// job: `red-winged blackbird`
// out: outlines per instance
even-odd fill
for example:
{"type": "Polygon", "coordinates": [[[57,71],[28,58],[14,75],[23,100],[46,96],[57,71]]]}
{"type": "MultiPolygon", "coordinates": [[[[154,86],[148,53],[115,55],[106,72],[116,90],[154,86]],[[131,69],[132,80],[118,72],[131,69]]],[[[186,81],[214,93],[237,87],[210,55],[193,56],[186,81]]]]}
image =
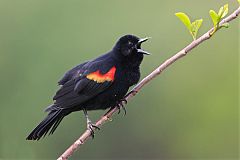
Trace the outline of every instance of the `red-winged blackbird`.
{"type": "Polygon", "coordinates": [[[124,101],[124,97],[130,87],[138,82],[140,78],[140,65],[143,59],[143,54],[149,55],[149,53],[141,49],[141,44],[149,39],[147,38],[141,39],[133,35],[125,35],[119,39],[111,51],[95,59],[83,63],[66,72],[63,78],[57,83],[62,86],[56,93],[54,97],[53,96],[54,103],[44,110],[49,113],[45,118],[29,135],[26,139],[29,140],[38,140],[49,132],[49,135],[53,133],[63,118],[72,112],[83,110],[87,121],[87,125],[93,136],[94,134],[92,127],[99,128],[92,124],[88,116],[87,111],[101,109],[105,109],[113,107],[124,101]]]}

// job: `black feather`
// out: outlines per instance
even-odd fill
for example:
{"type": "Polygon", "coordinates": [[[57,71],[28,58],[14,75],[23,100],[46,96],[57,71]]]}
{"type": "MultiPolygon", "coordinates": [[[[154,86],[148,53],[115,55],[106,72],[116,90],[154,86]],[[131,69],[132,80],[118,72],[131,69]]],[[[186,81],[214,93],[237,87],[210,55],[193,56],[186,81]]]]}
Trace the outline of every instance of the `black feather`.
{"type": "Polygon", "coordinates": [[[55,131],[56,128],[67,113],[63,110],[61,109],[57,109],[59,110],[53,109],[55,110],[50,111],[46,118],[32,131],[26,139],[29,140],[38,140],[48,133],[51,127],[52,127],[51,134],[55,131]]]}

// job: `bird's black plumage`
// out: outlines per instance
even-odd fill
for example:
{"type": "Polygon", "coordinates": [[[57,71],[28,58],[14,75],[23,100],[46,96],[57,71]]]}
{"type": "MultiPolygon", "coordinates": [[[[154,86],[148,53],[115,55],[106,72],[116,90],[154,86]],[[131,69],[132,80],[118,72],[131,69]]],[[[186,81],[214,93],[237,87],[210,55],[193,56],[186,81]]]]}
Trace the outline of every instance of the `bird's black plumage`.
{"type": "MultiPolygon", "coordinates": [[[[125,95],[130,87],[138,82],[140,78],[140,65],[143,59],[143,54],[148,54],[147,52],[141,49],[141,43],[147,40],[147,38],[141,39],[133,35],[125,35],[119,39],[111,51],[93,60],[85,62],[68,71],[58,83],[61,86],[53,98],[54,103],[45,109],[49,113],[44,120],[31,132],[27,138],[29,140],[38,140],[49,132],[49,135],[53,133],[63,118],[72,112],[83,110],[86,112],[90,110],[105,109],[115,106],[125,95]]],[[[86,115],[87,120],[90,124],[90,121],[86,115]]]]}

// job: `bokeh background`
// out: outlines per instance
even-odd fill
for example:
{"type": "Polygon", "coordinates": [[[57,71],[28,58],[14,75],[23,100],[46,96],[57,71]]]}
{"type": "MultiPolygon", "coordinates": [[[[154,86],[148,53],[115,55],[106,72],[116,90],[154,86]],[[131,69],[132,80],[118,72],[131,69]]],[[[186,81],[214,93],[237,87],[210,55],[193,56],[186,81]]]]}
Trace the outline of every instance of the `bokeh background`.
{"type": "MultiPolygon", "coordinates": [[[[130,1],[124,0],[120,1],[104,0],[106,1],[57,0],[53,1],[41,0],[0,0],[0,120],[0,159],[56,159],[86,128],[85,120],[82,112],[74,113],[64,119],[54,135],[37,142],[28,141],[24,140],[28,134],[46,115],[42,110],[52,102],[51,99],[58,87],[56,83],[68,69],[84,61],[95,57],[111,49],[118,37],[130,33],[141,37],[152,36],[151,40],[144,44],[143,48],[153,54],[145,58],[142,67],[142,78],[149,73],[162,62],[185,46],[191,41],[191,37],[187,30],[174,14],[179,11],[186,12],[192,19],[203,18],[203,25],[198,34],[202,34],[212,26],[208,13],[210,9],[218,10],[220,6],[229,3],[231,13],[238,5],[236,0],[210,0],[197,1],[187,0],[181,1],[177,0],[167,1],[152,0],[144,1],[134,0],[130,1]]],[[[208,41],[196,48],[186,57],[180,60],[170,67],[160,76],[144,87],[142,91],[127,104],[127,117],[122,114],[113,116],[113,121],[104,125],[101,131],[97,131],[95,139],[89,141],[70,158],[73,159],[183,159],[234,160],[239,158],[239,127],[238,118],[239,114],[238,105],[239,96],[238,92],[239,74],[238,66],[239,60],[239,20],[234,20],[228,29],[223,29],[208,41]]],[[[97,120],[106,111],[97,111],[89,113],[93,121],[97,120]]]]}

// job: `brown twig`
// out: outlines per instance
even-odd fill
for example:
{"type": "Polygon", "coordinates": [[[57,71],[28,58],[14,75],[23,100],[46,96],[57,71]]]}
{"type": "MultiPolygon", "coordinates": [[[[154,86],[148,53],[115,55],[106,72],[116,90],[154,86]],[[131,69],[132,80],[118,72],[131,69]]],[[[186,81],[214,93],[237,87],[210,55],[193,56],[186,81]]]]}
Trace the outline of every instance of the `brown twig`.
{"type": "MultiPolygon", "coordinates": [[[[133,88],[132,92],[126,96],[126,100],[128,100],[134,96],[136,95],[136,93],[140,91],[142,87],[165,70],[165,69],[177,60],[184,56],[188,54],[189,51],[196,47],[204,41],[208,39],[213,35],[209,34],[215,29],[213,28],[207,32],[197,39],[193,41],[187,46],[183,49],[168,59],[164,62],[151,73],[147,76],[139,83],[133,88]]],[[[86,130],[67,150],[57,159],[60,160],[65,160],[67,159],[82,145],[91,137],[91,134],[89,130],[86,130]]],[[[116,106],[115,108],[114,108],[110,110],[96,122],[96,126],[100,127],[104,122],[108,121],[113,114],[119,110],[116,106]]],[[[237,9],[230,15],[221,21],[219,25],[221,26],[223,24],[227,22],[229,22],[236,18],[239,15],[240,11],[240,7],[237,9]]]]}

